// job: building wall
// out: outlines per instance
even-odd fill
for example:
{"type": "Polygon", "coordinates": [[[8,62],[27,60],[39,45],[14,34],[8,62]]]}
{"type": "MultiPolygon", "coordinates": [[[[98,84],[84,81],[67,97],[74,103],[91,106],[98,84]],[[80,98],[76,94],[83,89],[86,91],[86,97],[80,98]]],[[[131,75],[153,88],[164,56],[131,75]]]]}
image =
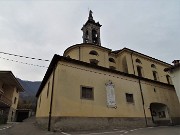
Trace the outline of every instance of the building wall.
{"type": "Polygon", "coordinates": [[[1,80],[0,85],[1,89],[3,89],[3,96],[4,96],[11,102],[11,106],[10,106],[7,108],[6,109],[2,108],[5,116],[6,114],[8,118],[8,121],[15,121],[16,110],[17,108],[19,97],[19,93],[16,87],[15,86],[11,86],[7,84],[4,84],[1,80]]]}
{"type": "MultiPolygon", "coordinates": [[[[116,117],[119,120],[120,124],[115,122],[117,127],[118,124],[122,126],[126,124],[121,121],[127,120],[126,126],[131,125],[132,121],[136,121],[135,123],[142,126],[142,122],[145,126],[145,114],[148,120],[148,124],[152,124],[150,109],[149,110],[150,104],[155,102],[160,103],[167,105],[170,111],[170,116],[174,118],[180,118],[180,106],[175,93],[174,89],[170,85],[169,87],[158,84],[142,81],[141,82],[142,91],[144,99],[144,105],[145,113],[144,115],[141,93],[140,89],[139,80],[132,78],[103,71],[69,63],[60,61],[56,69],[55,73],[54,92],[53,96],[52,113],[55,128],[61,127],[66,129],[68,127],[75,128],[73,122],[77,122],[81,125],[83,125],[83,122],[92,121],[86,118],[96,118],[97,121],[102,121],[101,126],[106,126],[110,117],[114,123],[116,117]],[[106,101],[106,92],[105,85],[110,79],[115,86],[115,96],[116,100],[117,108],[108,108],[106,101]],[[81,86],[93,87],[94,93],[94,100],[89,100],[81,99],[80,92],[81,86]],[[133,94],[134,99],[134,103],[127,103],[125,94],[127,93],[133,94]],[[63,127],[62,121],[66,126],[67,127],[63,127]],[[154,90],[155,87],[156,93],[154,90]],[[81,121],[81,117],[83,120],[81,121]]],[[[36,118],[43,118],[47,119],[49,111],[50,99],[47,98],[47,82],[38,99],[36,118]],[[41,99],[41,103],[39,108],[40,97],[41,99]]],[[[52,76],[51,74],[50,80],[52,80],[52,76]]],[[[93,124],[89,122],[89,126],[93,124]]],[[[94,125],[94,129],[95,127],[98,125],[94,125]]]]}
{"type": "Polygon", "coordinates": [[[175,88],[176,90],[176,92],[180,103],[180,82],[179,84],[180,80],[180,68],[176,68],[178,69],[172,71],[171,73],[171,77],[175,88]]]}
{"type": "Polygon", "coordinates": [[[95,70],[93,69],[88,69],[84,67],[66,63],[61,64],[62,62],[58,65],[59,74],[57,75],[59,76],[58,81],[58,91],[56,90],[54,94],[54,103],[56,107],[57,108],[53,110],[53,116],[69,116],[102,117],[118,117],[122,116],[127,117],[143,117],[142,110],[140,109],[135,109],[137,108],[142,108],[142,103],[137,101],[140,98],[139,87],[138,83],[135,80],[117,75],[95,70]],[[117,109],[107,108],[106,101],[106,96],[105,85],[109,80],[113,80],[112,81],[115,85],[115,89],[117,104],[117,109]],[[80,98],[80,87],[83,86],[89,86],[94,88],[94,100],[85,100],[80,98]],[[135,102],[136,105],[132,104],[127,104],[126,102],[125,95],[126,91],[134,94],[135,102]],[[129,79],[132,81],[130,86],[128,83],[130,83],[125,79],[129,79]],[[134,109],[137,110],[135,112],[132,110],[134,109]],[[62,98],[57,98],[60,96],[62,98]],[[125,112],[129,112],[128,114],[125,112]],[[64,65],[67,64],[69,65],[64,65]],[[93,78],[95,77],[96,79],[93,78]],[[120,78],[122,77],[123,79],[120,78]]]}
{"type": "Polygon", "coordinates": [[[9,110],[8,119],[8,121],[15,121],[16,115],[16,111],[18,103],[19,97],[19,92],[16,87],[8,87],[10,88],[9,91],[10,92],[11,92],[12,97],[11,98],[12,104],[9,110]]]}
{"type": "Polygon", "coordinates": [[[73,48],[64,55],[66,56],[70,56],[70,58],[83,61],[89,63],[90,63],[90,59],[95,59],[99,61],[98,65],[101,66],[109,68],[109,63],[108,59],[109,59],[108,55],[108,51],[99,47],[100,46],[94,46],[86,44],[85,44],[81,46],[77,46],[73,48]],[[95,50],[98,54],[97,56],[95,55],[88,54],[93,50],[95,50]]]}
{"type": "Polygon", "coordinates": [[[152,71],[156,71],[158,74],[158,81],[162,82],[167,83],[167,81],[166,77],[167,73],[163,70],[168,67],[167,65],[159,63],[160,62],[156,62],[150,59],[145,58],[141,56],[133,54],[132,56],[135,70],[135,75],[139,75],[137,73],[137,67],[138,65],[142,66],[143,70],[143,77],[154,80],[153,74],[152,71]],[[137,63],[136,60],[137,59],[138,59],[143,63],[141,64],[137,63]],[[157,67],[156,68],[152,68],[151,65],[152,64],[153,64],[157,67]]]}
{"type": "Polygon", "coordinates": [[[79,54],[80,48],[78,47],[74,48],[73,49],[73,50],[68,52],[66,55],[66,58],[68,56],[73,59],[79,60],[80,58],[80,52],[79,54]]]}
{"type": "MultiPolygon", "coordinates": [[[[38,96],[37,105],[36,117],[47,117],[49,116],[50,106],[51,99],[52,87],[53,74],[52,74],[44,87],[39,97],[38,96]]],[[[58,71],[57,72],[58,74],[58,71]]]]}

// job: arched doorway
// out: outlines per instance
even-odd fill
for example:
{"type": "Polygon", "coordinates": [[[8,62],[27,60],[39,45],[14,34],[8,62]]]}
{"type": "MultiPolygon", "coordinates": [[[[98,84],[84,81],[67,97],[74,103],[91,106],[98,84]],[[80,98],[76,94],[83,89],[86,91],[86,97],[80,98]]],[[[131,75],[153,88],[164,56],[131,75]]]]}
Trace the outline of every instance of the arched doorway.
{"type": "Polygon", "coordinates": [[[150,109],[153,123],[159,125],[170,125],[172,123],[171,120],[168,109],[167,105],[166,105],[162,103],[151,103],[150,105],[150,109]]]}

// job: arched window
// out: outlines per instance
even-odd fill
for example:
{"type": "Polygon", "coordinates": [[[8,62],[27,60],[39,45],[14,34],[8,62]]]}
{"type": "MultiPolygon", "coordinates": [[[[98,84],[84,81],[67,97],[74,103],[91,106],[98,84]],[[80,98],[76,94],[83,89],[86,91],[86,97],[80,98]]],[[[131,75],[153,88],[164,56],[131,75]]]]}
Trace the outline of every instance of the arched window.
{"type": "Polygon", "coordinates": [[[155,71],[153,71],[153,76],[155,81],[159,80],[158,79],[158,73],[155,71]]]}
{"type": "Polygon", "coordinates": [[[123,65],[122,69],[123,67],[123,72],[128,73],[128,69],[126,57],[123,57],[122,62],[122,67],[123,65]]]}
{"type": "Polygon", "coordinates": [[[153,68],[155,68],[157,67],[153,64],[151,64],[152,69],[153,68]]]}
{"type": "Polygon", "coordinates": [[[89,54],[98,56],[98,53],[94,50],[93,50],[89,52],[89,54]]]}
{"type": "Polygon", "coordinates": [[[113,58],[109,58],[109,61],[115,63],[115,60],[113,58]]]}
{"type": "Polygon", "coordinates": [[[85,39],[85,43],[88,43],[89,35],[88,31],[87,29],[85,39]]]}
{"type": "Polygon", "coordinates": [[[141,66],[137,66],[137,70],[138,76],[142,77],[142,67],[141,66]]]}
{"type": "Polygon", "coordinates": [[[171,77],[168,75],[166,75],[166,77],[168,84],[171,84],[171,77]]]}
{"type": "Polygon", "coordinates": [[[87,29],[86,34],[87,37],[89,34],[87,29]]]}
{"type": "Polygon", "coordinates": [[[92,40],[94,44],[97,44],[98,42],[98,35],[96,30],[94,28],[92,31],[92,40]]]}
{"type": "Polygon", "coordinates": [[[142,62],[138,59],[136,59],[136,62],[140,64],[142,64],[142,62]]]}

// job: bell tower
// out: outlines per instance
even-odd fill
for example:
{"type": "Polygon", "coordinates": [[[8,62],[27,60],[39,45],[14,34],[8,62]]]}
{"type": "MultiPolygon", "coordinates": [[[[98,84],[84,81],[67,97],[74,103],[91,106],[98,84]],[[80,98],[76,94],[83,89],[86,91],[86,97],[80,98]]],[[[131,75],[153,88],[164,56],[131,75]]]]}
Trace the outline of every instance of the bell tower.
{"type": "Polygon", "coordinates": [[[98,23],[100,22],[95,22],[95,20],[93,18],[92,13],[93,13],[90,9],[89,14],[89,16],[87,21],[83,26],[81,30],[83,31],[83,43],[90,43],[101,46],[100,33],[100,27],[103,26],[98,23]]]}

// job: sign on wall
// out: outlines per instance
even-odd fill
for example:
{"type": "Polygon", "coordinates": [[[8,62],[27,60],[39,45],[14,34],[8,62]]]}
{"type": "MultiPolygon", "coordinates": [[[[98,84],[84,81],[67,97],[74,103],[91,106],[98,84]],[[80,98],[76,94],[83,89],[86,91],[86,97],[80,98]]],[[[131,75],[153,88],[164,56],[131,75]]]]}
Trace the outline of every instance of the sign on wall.
{"type": "Polygon", "coordinates": [[[115,100],[115,96],[114,83],[113,85],[112,81],[109,80],[105,85],[106,86],[107,100],[107,106],[110,108],[117,108],[115,100]]]}

